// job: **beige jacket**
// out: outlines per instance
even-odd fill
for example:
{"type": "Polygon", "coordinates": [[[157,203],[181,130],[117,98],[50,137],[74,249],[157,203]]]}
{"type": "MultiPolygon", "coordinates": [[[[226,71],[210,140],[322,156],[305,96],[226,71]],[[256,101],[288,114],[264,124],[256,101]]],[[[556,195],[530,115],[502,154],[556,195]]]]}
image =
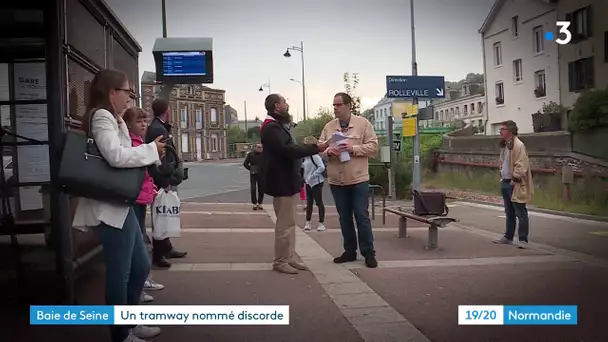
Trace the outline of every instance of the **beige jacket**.
{"type": "MultiPolygon", "coordinates": [[[[521,182],[515,184],[511,202],[522,203],[529,203],[531,200],[534,193],[534,187],[530,162],[525,146],[521,140],[514,136],[512,144],[513,148],[509,150],[510,156],[509,160],[510,160],[511,175],[515,178],[521,179],[521,182]]],[[[502,171],[502,167],[504,158],[504,151],[509,148],[507,147],[501,149],[499,161],[499,171],[502,171]]]]}
{"type": "Polygon", "coordinates": [[[379,149],[378,138],[371,123],[365,118],[361,116],[352,115],[350,121],[349,125],[344,131],[340,126],[338,118],[334,119],[326,124],[319,138],[320,141],[325,141],[329,139],[334,132],[341,131],[348,139],[354,150],[349,161],[345,162],[340,162],[339,157],[327,157],[327,151],[321,154],[327,159],[327,171],[329,184],[344,186],[358,184],[364,182],[369,181],[369,167],[368,158],[375,156],[379,149]]]}

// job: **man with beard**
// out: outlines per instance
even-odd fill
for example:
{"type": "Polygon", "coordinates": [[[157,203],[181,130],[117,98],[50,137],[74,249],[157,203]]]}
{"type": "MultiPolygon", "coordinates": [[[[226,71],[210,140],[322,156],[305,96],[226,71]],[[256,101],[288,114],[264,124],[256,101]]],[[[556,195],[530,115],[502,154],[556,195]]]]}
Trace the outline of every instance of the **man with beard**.
{"type": "Polygon", "coordinates": [[[300,145],[296,143],[291,133],[291,118],[288,111],[289,106],[283,96],[276,94],[270,94],[265,101],[265,105],[268,115],[261,126],[262,160],[262,167],[260,181],[264,193],[273,197],[273,207],[276,215],[275,232],[275,256],[272,269],[282,273],[295,274],[308,268],[296,258],[295,249],[296,220],[295,216],[299,193],[304,183],[300,174],[301,162],[302,158],[309,157],[324,151],[328,146],[323,143],[300,145]]]}

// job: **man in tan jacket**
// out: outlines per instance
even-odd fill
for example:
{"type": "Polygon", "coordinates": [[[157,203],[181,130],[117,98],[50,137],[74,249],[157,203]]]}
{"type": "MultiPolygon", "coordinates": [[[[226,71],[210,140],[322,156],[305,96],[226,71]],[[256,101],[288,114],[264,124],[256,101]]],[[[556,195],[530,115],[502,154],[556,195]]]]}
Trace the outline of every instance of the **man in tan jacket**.
{"type": "Polygon", "coordinates": [[[534,190],[530,163],[525,146],[521,140],[517,137],[518,133],[518,129],[516,123],[510,120],[502,123],[500,131],[503,140],[501,144],[501,153],[499,159],[499,166],[501,178],[501,192],[504,202],[506,217],[506,231],[504,236],[500,239],[493,242],[500,244],[513,244],[516,225],[516,218],[519,222],[518,236],[519,240],[518,248],[527,248],[529,229],[529,220],[526,206],[531,200],[534,190]]]}
{"type": "Polygon", "coordinates": [[[340,133],[347,138],[338,145],[332,145],[322,154],[327,157],[327,170],[328,180],[339,216],[340,223],[343,240],[344,253],[334,259],[334,263],[342,263],[357,260],[357,246],[365,259],[367,266],[373,268],[377,267],[374,248],[371,221],[369,217],[369,181],[368,158],[374,156],[379,151],[378,139],[371,123],[364,117],[351,114],[352,99],[347,93],[337,93],[334,98],[333,103],[335,119],[326,124],[322,132],[319,140],[324,142],[331,138],[334,133],[340,133]],[[353,215],[357,225],[357,233],[353,220],[353,215]],[[344,152],[348,154],[342,158],[340,157],[344,152]],[[359,240],[357,245],[357,235],[359,240]]]}

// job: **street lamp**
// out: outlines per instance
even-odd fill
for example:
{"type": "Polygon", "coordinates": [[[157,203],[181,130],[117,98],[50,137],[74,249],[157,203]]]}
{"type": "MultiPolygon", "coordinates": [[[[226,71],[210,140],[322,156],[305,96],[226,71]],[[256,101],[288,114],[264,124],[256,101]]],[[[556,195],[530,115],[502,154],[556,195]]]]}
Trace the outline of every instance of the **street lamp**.
{"type": "Polygon", "coordinates": [[[303,86],[305,93],[306,97],[305,101],[306,103],[306,108],[309,108],[307,98],[308,98],[307,95],[307,91],[303,83],[300,81],[296,79],[292,78],[290,78],[290,81],[297,83],[298,83],[303,86]]]}
{"type": "Polygon", "coordinates": [[[304,53],[303,42],[302,40],[300,46],[292,46],[291,48],[287,48],[286,52],[284,53],[284,57],[288,57],[287,58],[291,57],[290,50],[297,51],[301,53],[301,57],[302,77],[302,92],[303,100],[302,98],[303,114],[303,120],[306,120],[306,99],[305,76],[305,72],[304,53]]]}
{"type": "Polygon", "coordinates": [[[270,95],[271,93],[270,81],[267,82],[269,83],[263,84],[261,85],[259,89],[260,92],[262,92],[264,87],[268,88],[268,91],[270,95]]]}

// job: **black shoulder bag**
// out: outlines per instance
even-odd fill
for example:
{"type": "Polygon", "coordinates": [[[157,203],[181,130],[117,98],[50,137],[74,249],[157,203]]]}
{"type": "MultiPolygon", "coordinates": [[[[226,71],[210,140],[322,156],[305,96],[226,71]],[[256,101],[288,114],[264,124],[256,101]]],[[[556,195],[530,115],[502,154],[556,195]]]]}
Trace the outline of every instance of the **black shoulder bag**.
{"type": "Polygon", "coordinates": [[[58,184],[64,193],[78,197],[88,198],[100,201],[130,206],[134,204],[141,190],[145,174],[145,167],[129,168],[116,168],[111,166],[101,154],[91,134],[93,117],[98,109],[94,109],[89,124],[89,134],[85,135],[74,131],[67,132],[64,137],[64,142],[57,180],[58,184]]]}
{"type": "Polygon", "coordinates": [[[445,193],[441,192],[422,192],[414,190],[413,192],[414,204],[414,214],[422,216],[447,216],[449,212],[449,209],[446,203],[446,197],[445,193]]]}

